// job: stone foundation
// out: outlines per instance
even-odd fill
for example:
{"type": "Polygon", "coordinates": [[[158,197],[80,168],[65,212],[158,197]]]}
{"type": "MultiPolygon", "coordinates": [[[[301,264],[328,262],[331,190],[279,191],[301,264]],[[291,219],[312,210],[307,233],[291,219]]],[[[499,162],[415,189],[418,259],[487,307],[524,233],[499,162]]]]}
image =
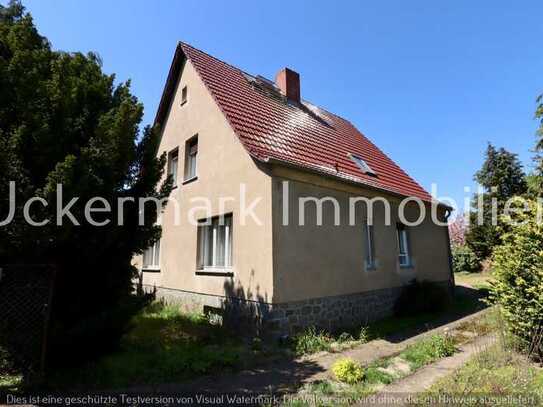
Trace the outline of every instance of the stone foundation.
{"type": "Polygon", "coordinates": [[[146,291],[155,291],[158,298],[163,298],[166,302],[180,304],[184,310],[198,312],[202,312],[218,322],[237,329],[241,329],[250,334],[269,336],[291,335],[308,327],[312,326],[332,331],[337,329],[363,325],[392,315],[395,303],[401,292],[403,287],[397,287],[352,294],[317,298],[294,302],[274,304],[191,292],[180,290],[159,287],[143,286],[146,291]]]}
{"type": "Polygon", "coordinates": [[[324,297],[294,302],[273,305],[272,318],[268,322],[272,329],[287,333],[294,333],[310,326],[326,329],[332,331],[337,329],[363,325],[392,315],[395,303],[403,288],[398,287],[338,296],[324,297]]]}

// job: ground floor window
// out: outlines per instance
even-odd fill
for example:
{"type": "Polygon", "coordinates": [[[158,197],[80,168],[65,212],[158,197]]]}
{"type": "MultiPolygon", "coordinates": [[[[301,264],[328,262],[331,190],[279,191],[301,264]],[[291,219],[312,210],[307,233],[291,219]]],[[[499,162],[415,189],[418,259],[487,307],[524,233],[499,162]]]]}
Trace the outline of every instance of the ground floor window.
{"type": "Polygon", "coordinates": [[[160,265],[159,261],[160,255],[160,239],[151,246],[144,251],[143,258],[143,269],[159,269],[160,265]]]}
{"type": "Polygon", "coordinates": [[[198,269],[220,269],[231,268],[232,264],[232,214],[225,215],[199,221],[198,232],[198,269]]]}
{"type": "Polygon", "coordinates": [[[409,246],[409,235],[406,227],[402,224],[397,224],[397,233],[399,253],[399,263],[401,267],[411,267],[411,260],[409,246]]]}
{"type": "Polygon", "coordinates": [[[370,270],[376,267],[375,257],[374,240],[374,230],[373,225],[366,221],[364,224],[365,237],[366,247],[366,255],[365,264],[366,270],[370,270]]]}

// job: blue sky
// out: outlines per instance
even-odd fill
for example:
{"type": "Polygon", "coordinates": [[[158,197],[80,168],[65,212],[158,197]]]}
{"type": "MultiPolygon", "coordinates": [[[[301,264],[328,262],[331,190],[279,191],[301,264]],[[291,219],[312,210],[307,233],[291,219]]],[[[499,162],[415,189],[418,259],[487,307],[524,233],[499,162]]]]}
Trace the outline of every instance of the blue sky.
{"type": "Polygon", "coordinates": [[[286,65],[300,73],[304,98],[348,119],[427,189],[437,182],[439,194],[451,196],[461,203],[464,197],[464,186],[474,187],[472,177],[481,164],[483,153],[489,141],[519,154],[524,163],[529,167],[537,124],[533,117],[536,96],[543,91],[543,56],[541,52],[543,1],[537,1],[364,1],[212,1],[166,0],[94,1],[27,0],[23,2],[33,15],[40,32],[51,40],[54,48],[70,51],[95,51],[102,57],[105,72],[116,72],[119,80],[131,79],[134,92],[145,105],[145,123],[152,123],[177,40],[182,40],[251,73],[273,78],[278,70],[286,65]]]}

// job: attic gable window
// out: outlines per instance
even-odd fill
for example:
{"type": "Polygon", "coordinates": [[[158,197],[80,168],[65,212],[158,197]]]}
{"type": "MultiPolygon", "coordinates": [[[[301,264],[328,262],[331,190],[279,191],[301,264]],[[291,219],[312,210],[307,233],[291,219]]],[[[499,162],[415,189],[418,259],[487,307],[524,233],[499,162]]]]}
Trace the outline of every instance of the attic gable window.
{"type": "Polygon", "coordinates": [[[173,150],[168,154],[168,175],[171,175],[173,183],[173,188],[177,187],[177,183],[178,161],[178,148],[177,148],[173,150]]]}
{"type": "Polygon", "coordinates": [[[186,142],[185,147],[185,161],[184,182],[188,182],[197,179],[197,166],[198,144],[198,136],[196,135],[190,139],[186,142]]]}
{"type": "Polygon", "coordinates": [[[377,176],[376,172],[364,161],[361,157],[354,154],[349,154],[349,156],[354,163],[359,167],[361,171],[365,173],[370,175],[377,176]]]}
{"type": "Polygon", "coordinates": [[[188,93],[187,86],[185,86],[182,88],[181,95],[181,106],[182,106],[187,103],[188,93]]]}

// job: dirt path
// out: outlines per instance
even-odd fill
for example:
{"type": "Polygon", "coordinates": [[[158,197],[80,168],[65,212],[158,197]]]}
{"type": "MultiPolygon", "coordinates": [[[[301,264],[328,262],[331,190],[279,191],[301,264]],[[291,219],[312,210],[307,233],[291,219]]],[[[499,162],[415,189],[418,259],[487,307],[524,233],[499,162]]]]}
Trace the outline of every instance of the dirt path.
{"type": "Polygon", "coordinates": [[[381,339],[371,341],[352,349],[336,353],[321,353],[302,358],[265,365],[260,368],[227,375],[203,377],[190,382],[154,385],[120,390],[116,392],[123,393],[171,393],[187,395],[194,394],[204,394],[231,393],[251,395],[270,394],[283,394],[296,392],[299,387],[306,383],[325,379],[330,377],[329,369],[337,359],[343,357],[350,357],[365,365],[382,358],[392,356],[402,351],[409,345],[419,340],[424,336],[440,332],[446,329],[452,330],[457,326],[472,319],[480,317],[484,311],[479,312],[427,331],[407,338],[387,340],[381,339]]]}
{"type": "Polygon", "coordinates": [[[475,355],[484,350],[496,341],[496,336],[491,334],[477,338],[472,342],[460,346],[459,352],[449,357],[440,360],[435,363],[422,368],[411,375],[408,376],[383,388],[375,397],[379,400],[383,400],[386,398],[394,398],[395,393],[398,397],[393,405],[407,405],[407,402],[402,404],[399,400],[409,394],[424,392],[440,379],[452,373],[463,365],[475,355]]]}

